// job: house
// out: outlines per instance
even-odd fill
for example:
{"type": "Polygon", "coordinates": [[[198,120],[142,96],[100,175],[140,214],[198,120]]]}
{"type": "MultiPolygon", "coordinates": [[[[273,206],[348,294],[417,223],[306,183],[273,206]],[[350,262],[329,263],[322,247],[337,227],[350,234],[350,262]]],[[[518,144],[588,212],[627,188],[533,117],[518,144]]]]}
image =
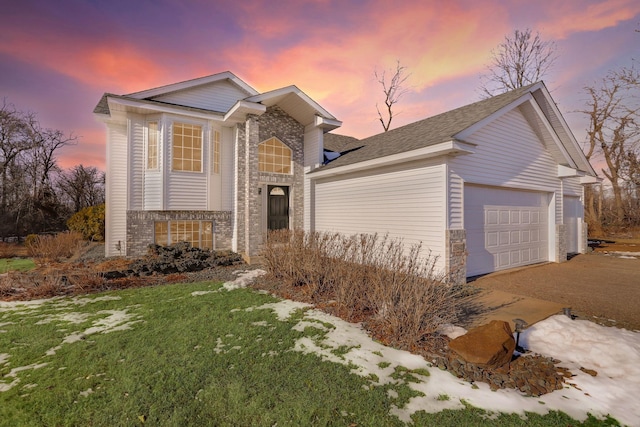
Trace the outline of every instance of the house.
{"type": "Polygon", "coordinates": [[[331,132],[341,126],[341,122],[294,85],[260,94],[229,71],[215,75],[125,95],[104,94],[93,113],[107,125],[106,255],[140,255],[150,243],[167,244],[184,240],[203,248],[230,249],[241,253],[249,260],[258,255],[268,230],[286,228],[353,233],[381,233],[403,239],[406,244],[420,243],[437,257],[438,266],[460,283],[470,276],[545,261],[563,262],[569,253],[586,251],[586,227],[583,221],[583,186],[596,181],[596,176],[543,83],[537,83],[361,140],[331,132]]]}

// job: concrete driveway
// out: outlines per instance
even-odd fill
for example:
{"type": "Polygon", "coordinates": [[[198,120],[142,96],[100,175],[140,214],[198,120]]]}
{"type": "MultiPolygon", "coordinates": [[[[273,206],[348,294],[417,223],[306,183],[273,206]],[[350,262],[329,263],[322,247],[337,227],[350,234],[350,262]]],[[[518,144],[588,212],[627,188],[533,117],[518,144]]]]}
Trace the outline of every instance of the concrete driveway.
{"type": "Polygon", "coordinates": [[[591,320],[605,325],[621,327],[633,330],[640,330],[640,254],[626,252],[610,253],[595,252],[589,254],[579,255],[564,263],[547,263],[509,271],[495,273],[478,278],[470,284],[483,289],[476,302],[485,306],[484,314],[481,309],[470,317],[470,323],[476,324],[497,318],[509,321],[516,317],[522,318],[530,323],[538,321],[553,314],[562,312],[562,307],[571,307],[572,313],[581,318],[591,320]]]}

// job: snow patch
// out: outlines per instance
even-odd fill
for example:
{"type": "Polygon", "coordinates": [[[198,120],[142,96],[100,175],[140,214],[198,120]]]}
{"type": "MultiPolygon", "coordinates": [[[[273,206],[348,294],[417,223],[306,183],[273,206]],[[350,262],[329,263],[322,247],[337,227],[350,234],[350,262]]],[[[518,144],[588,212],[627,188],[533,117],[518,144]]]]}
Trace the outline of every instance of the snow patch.
{"type": "Polygon", "coordinates": [[[190,294],[193,296],[200,296],[212,293],[217,291],[195,291],[190,294]]]}
{"type": "MultiPolygon", "coordinates": [[[[599,325],[586,321],[574,321],[565,316],[554,316],[532,326],[521,334],[521,344],[532,351],[561,360],[560,366],[567,366],[574,375],[563,389],[538,397],[530,397],[512,389],[491,390],[488,384],[482,383],[471,384],[431,365],[422,357],[403,351],[384,346],[372,340],[360,325],[349,323],[318,310],[313,309],[305,311],[304,318],[293,328],[300,330],[313,326],[324,332],[314,337],[305,337],[298,339],[293,350],[305,353],[316,354],[324,360],[349,366],[354,373],[369,379],[373,385],[391,384],[390,391],[395,384],[403,384],[422,394],[413,398],[403,407],[392,406],[391,413],[407,423],[413,413],[423,410],[432,414],[447,409],[456,410],[465,408],[464,402],[492,413],[514,413],[525,419],[527,412],[544,415],[552,411],[561,411],[582,422],[591,414],[599,418],[610,416],[627,425],[640,425],[640,408],[636,401],[640,391],[640,333],[599,325]],[[406,368],[415,380],[393,379],[398,367],[406,368]],[[599,373],[594,377],[579,370],[580,366],[595,370],[599,373]],[[428,371],[428,376],[416,374],[420,372],[428,371]],[[449,399],[438,398],[445,394],[449,399]],[[329,323],[335,327],[325,328],[329,323]]],[[[269,304],[261,308],[281,309],[277,304],[269,304]]],[[[455,333],[461,332],[461,328],[449,328],[455,333]]],[[[388,392],[391,399],[398,390],[388,392]]],[[[290,302],[283,302],[282,307],[289,307],[290,302]]]]}
{"type": "Polygon", "coordinates": [[[244,310],[248,312],[255,310],[263,310],[268,309],[272,310],[280,321],[284,321],[288,320],[295,311],[307,308],[312,306],[309,304],[288,300],[284,300],[279,302],[273,303],[267,303],[257,307],[249,307],[244,310]]]}
{"type": "Polygon", "coordinates": [[[252,281],[267,273],[263,270],[259,269],[252,270],[240,271],[234,272],[239,275],[235,280],[224,283],[221,289],[226,289],[224,290],[230,291],[248,286],[252,281]]]}
{"type": "Polygon", "coordinates": [[[17,377],[17,373],[23,371],[31,369],[39,369],[47,365],[49,363],[42,363],[40,364],[32,364],[25,366],[14,368],[7,374],[6,374],[5,378],[14,378],[12,382],[6,383],[0,380],[0,392],[5,392],[9,390],[18,384],[21,380],[17,377]]]}
{"type": "Polygon", "coordinates": [[[122,310],[102,310],[97,312],[97,314],[108,314],[108,317],[99,319],[93,323],[91,327],[82,332],[75,332],[65,337],[61,344],[48,350],[45,355],[55,355],[57,351],[61,348],[63,344],[68,344],[80,341],[86,339],[87,336],[98,333],[108,333],[116,331],[121,331],[131,329],[131,326],[136,323],[142,322],[142,320],[136,320],[139,316],[139,315],[128,313],[128,309],[122,310]]]}

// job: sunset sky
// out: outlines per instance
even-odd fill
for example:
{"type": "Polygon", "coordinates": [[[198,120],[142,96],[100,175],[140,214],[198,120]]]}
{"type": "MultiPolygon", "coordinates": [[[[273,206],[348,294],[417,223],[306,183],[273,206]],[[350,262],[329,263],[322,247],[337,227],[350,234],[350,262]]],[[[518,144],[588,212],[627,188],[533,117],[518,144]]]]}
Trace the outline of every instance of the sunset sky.
{"type": "Polygon", "coordinates": [[[169,0],[17,0],[0,1],[0,96],[20,110],[37,112],[41,125],[79,135],[79,143],[60,152],[59,164],[66,168],[80,163],[104,169],[105,149],[105,127],[93,118],[92,110],[104,92],[125,94],[229,70],[260,92],[294,84],[344,123],[337,132],[362,138],[381,131],[375,104],[383,101],[381,90],[372,73],[393,68],[398,60],[409,69],[408,92],[398,105],[392,128],[479,100],[479,75],[485,71],[493,49],[515,29],[530,28],[557,44],[559,58],[545,81],[578,140],[584,141],[585,117],[577,112],[584,104],[583,86],[592,84],[610,70],[640,62],[640,1],[636,0],[541,0],[535,1],[513,0],[394,1],[386,0],[331,1],[169,0]]]}

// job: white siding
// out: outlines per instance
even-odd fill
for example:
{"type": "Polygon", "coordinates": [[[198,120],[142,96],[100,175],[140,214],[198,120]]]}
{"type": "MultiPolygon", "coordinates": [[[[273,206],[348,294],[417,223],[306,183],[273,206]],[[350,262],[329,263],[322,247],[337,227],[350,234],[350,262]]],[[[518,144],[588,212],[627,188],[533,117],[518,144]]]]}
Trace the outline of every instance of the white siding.
{"type": "Polygon", "coordinates": [[[479,130],[467,138],[468,142],[477,144],[473,154],[455,157],[450,162],[451,170],[460,175],[466,183],[548,192],[556,195],[551,200],[549,224],[549,245],[555,245],[555,224],[562,222],[562,182],[557,176],[557,162],[545,148],[519,109],[514,109],[479,130]]]}
{"type": "Polygon", "coordinates": [[[130,173],[129,182],[130,187],[129,192],[130,196],[129,205],[130,210],[141,210],[143,205],[144,183],[144,169],[145,121],[144,116],[131,114],[130,116],[129,141],[129,154],[130,158],[129,175],[130,173]]]}
{"type": "Polygon", "coordinates": [[[584,207],[579,197],[571,196],[565,196],[564,201],[564,222],[567,241],[567,253],[577,253],[582,250],[580,242],[582,227],[582,222],[584,207]]]}
{"type": "Polygon", "coordinates": [[[583,187],[580,183],[580,178],[576,177],[571,178],[567,178],[563,179],[564,194],[572,196],[581,197],[583,189],[583,187]]]}
{"type": "Polygon", "coordinates": [[[220,81],[205,85],[196,87],[156,97],[151,99],[158,101],[221,112],[227,112],[238,100],[246,98],[248,95],[233,84],[227,81],[220,81]]]}
{"type": "Polygon", "coordinates": [[[234,147],[234,129],[225,127],[222,128],[221,141],[221,209],[225,211],[233,211],[233,200],[235,184],[234,175],[235,162],[234,157],[235,152],[234,147]]]}
{"type": "Polygon", "coordinates": [[[167,199],[166,210],[207,210],[207,179],[205,173],[174,172],[169,174],[168,180],[167,199]]]}
{"type": "Polygon", "coordinates": [[[340,232],[349,235],[357,233],[388,233],[391,238],[402,238],[407,246],[422,242],[424,251],[432,250],[434,255],[439,256],[439,267],[443,268],[445,217],[445,166],[437,161],[407,164],[384,168],[374,172],[352,174],[319,180],[316,184],[316,230],[340,232]]]}
{"type": "Polygon", "coordinates": [[[156,169],[151,171],[147,170],[145,173],[144,188],[144,210],[162,210],[163,208],[162,198],[163,192],[163,186],[162,173],[156,169]]]}
{"type": "Polygon", "coordinates": [[[315,208],[314,197],[315,187],[307,175],[311,170],[321,164],[323,160],[323,144],[322,142],[323,134],[322,130],[316,127],[308,126],[305,132],[304,139],[304,203],[303,207],[304,211],[304,216],[303,229],[309,231],[315,228],[314,214],[313,213],[315,208]]]}
{"type": "Polygon", "coordinates": [[[463,178],[465,182],[488,185],[518,188],[534,190],[555,191],[559,189],[560,181],[557,177],[557,164],[549,152],[545,150],[538,138],[518,109],[514,109],[506,114],[468,137],[466,141],[477,144],[473,154],[455,157],[450,162],[452,170],[463,178]]]}
{"type": "Polygon", "coordinates": [[[126,122],[119,124],[108,124],[107,147],[106,161],[107,165],[106,180],[106,222],[105,251],[106,256],[126,255],[126,221],[127,199],[127,173],[123,172],[127,170],[128,163],[127,156],[127,138],[128,130],[126,122]],[[117,242],[121,242],[121,253],[116,248],[117,242]]]}

